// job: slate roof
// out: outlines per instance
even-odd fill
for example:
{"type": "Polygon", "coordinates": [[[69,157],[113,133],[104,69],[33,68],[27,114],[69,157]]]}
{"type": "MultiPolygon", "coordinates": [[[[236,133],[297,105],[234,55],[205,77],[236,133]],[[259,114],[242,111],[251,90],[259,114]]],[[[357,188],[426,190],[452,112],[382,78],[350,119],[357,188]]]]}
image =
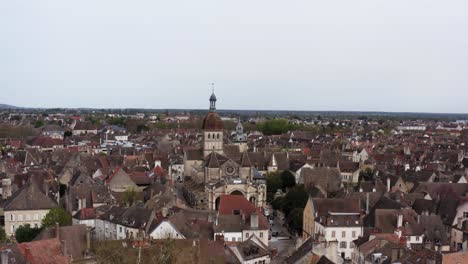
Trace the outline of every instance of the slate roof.
{"type": "Polygon", "coordinates": [[[303,179],[304,185],[307,187],[315,185],[319,186],[328,193],[336,192],[340,189],[341,185],[341,176],[339,170],[335,168],[319,167],[314,168],[304,168],[301,172],[301,176],[303,179]]]}
{"type": "Polygon", "coordinates": [[[185,151],[186,159],[189,160],[203,160],[203,153],[201,149],[188,149],[186,150],[185,151]]]}
{"type": "Polygon", "coordinates": [[[49,209],[57,207],[57,204],[42,192],[36,184],[32,182],[28,182],[20,189],[11,196],[6,202],[4,206],[4,211],[23,210],[32,210],[49,209]]]}
{"type": "Polygon", "coordinates": [[[361,208],[360,207],[360,203],[358,199],[339,199],[333,198],[329,199],[323,198],[314,198],[313,201],[313,206],[315,209],[315,211],[318,215],[318,217],[325,216],[330,212],[337,213],[360,213],[361,208]]]}
{"type": "Polygon", "coordinates": [[[302,243],[300,247],[290,256],[285,260],[285,263],[289,264],[293,264],[297,263],[309,254],[311,254],[313,246],[313,241],[312,237],[309,237],[306,241],[302,243]]]}

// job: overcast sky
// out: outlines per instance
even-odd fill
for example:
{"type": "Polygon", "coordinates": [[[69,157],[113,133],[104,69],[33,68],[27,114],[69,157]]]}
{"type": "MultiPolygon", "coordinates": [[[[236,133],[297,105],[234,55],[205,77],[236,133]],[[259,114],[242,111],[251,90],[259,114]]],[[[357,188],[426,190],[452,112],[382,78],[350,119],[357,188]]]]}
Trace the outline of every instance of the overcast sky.
{"type": "Polygon", "coordinates": [[[209,83],[214,82],[219,109],[345,110],[439,112],[468,112],[468,0],[360,0],[326,1],[223,0],[105,1],[93,0],[21,1],[0,1],[0,102],[20,106],[44,107],[155,108],[188,108],[207,109],[211,90],[209,83]]]}

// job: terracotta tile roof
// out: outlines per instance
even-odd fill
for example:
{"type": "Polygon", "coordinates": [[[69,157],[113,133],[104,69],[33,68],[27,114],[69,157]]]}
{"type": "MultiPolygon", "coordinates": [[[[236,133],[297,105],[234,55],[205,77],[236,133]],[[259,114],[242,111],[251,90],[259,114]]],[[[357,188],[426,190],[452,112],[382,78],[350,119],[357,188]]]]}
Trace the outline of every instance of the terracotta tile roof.
{"type": "Polygon", "coordinates": [[[73,217],[73,218],[81,220],[96,219],[96,208],[82,208],[81,210],[76,213],[73,217]]]}
{"type": "Polygon", "coordinates": [[[65,264],[70,263],[69,257],[63,255],[61,251],[61,243],[58,238],[49,239],[43,240],[24,243],[19,244],[18,246],[21,252],[25,257],[28,262],[32,264],[65,264]]]}
{"type": "Polygon", "coordinates": [[[247,200],[244,196],[238,195],[222,195],[220,198],[219,209],[219,213],[221,214],[225,214],[232,215],[235,210],[239,210],[241,214],[244,214],[249,215],[256,211],[256,209],[254,205],[247,200]]]}
{"type": "Polygon", "coordinates": [[[39,146],[43,147],[56,146],[64,145],[64,141],[61,139],[52,138],[48,137],[42,137],[42,136],[34,139],[31,143],[32,146],[39,146]]]}
{"type": "Polygon", "coordinates": [[[130,175],[131,179],[136,183],[134,184],[141,185],[149,185],[151,184],[151,180],[148,175],[144,172],[132,172],[130,175]]]}
{"type": "Polygon", "coordinates": [[[84,258],[84,253],[87,248],[87,242],[86,238],[87,232],[87,225],[72,225],[74,226],[69,226],[57,227],[50,227],[43,230],[34,240],[38,242],[47,240],[56,239],[58,238],[59,240],[64,242],[65,247],[67,255],[71,255],[74,261],[80,260],[84,258]]]}
{"type": "Polygon", "coordinates": [[[446,254],[443,255],[443,262],[441,263],[448,264],[453,264],[466,263],[465,261],[467,260],[468,256],[468,252],[464,251],[466,252],[461,252],[446,254]]]}

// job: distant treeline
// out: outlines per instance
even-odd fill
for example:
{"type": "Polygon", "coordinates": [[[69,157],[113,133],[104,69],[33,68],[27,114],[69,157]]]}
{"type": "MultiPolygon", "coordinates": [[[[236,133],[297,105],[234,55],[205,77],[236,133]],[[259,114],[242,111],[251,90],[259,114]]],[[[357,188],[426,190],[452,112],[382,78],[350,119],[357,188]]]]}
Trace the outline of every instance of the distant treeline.
{"type": "MultiPolygon", "coordinates": [[[[468,113],[425,113],[403,112],[374,112],[352,111],[297,111],[275,110],[217,110],[221,115],[226,116],[249,118],[264,117],[277,118],[281,117],[291,119],[315,119],[319,118],[332,119],[350,119],[373,120],[442,120],[447,121],[464,120],[468,120],[468,113]]],[[[55,113],[74,114],[114,114],[131,115],[139,113],[152,114],[164,114],[168,115],[179,114],[203,115],[207,113],[207,110],[193,109],[139,109],[135,108],[127,109],[105,109],[83,108],[4,108],[2,112],[37,114],[51,114],[55,113]]]]}

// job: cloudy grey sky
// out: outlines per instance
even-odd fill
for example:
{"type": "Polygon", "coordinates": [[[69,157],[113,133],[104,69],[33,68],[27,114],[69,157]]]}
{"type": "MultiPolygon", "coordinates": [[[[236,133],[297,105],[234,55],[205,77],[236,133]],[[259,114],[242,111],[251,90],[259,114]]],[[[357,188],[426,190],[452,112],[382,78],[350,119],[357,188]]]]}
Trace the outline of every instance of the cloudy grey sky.
{"type": "Polygon", "coordinates": [[[115,1],[90,0],[68,1],[60,0],[22,1],[0,1],[0,103],[37,107],[67,107],[208,108],[208,98],[211,92],[209,83],[215,82],[219,108],[228,109],[348,110],[443,112],[468,112],[468,0],[332,0],[328,1],[300,0],[281,1],[267,0],[243,0],[115,1]]]}

